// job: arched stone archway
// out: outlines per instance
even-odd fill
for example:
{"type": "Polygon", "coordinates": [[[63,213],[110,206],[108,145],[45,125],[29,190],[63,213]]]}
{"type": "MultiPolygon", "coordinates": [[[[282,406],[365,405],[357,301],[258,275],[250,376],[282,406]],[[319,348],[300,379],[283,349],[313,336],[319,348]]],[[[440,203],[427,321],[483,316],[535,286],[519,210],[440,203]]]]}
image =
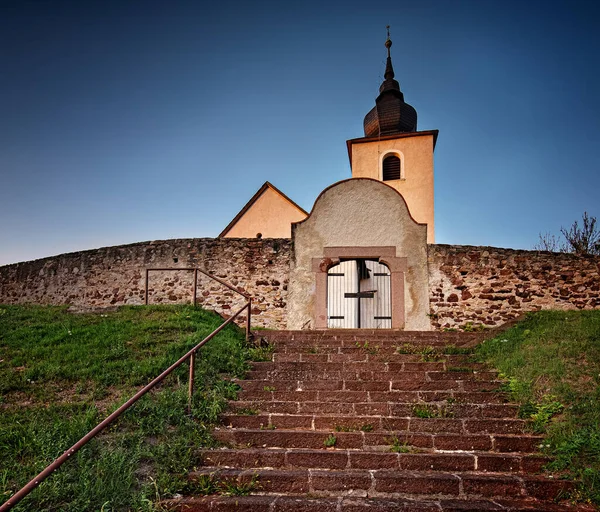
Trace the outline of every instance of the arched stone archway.
{"type": "Polygon", "coordinates": [[[370,259],[385,264],[390,269],[391,291],[391,327],[395,329],[430,330],[428,290],[426,225],[417,223],[411,216],[404,200],[397,191],[379,181],[368,179],[353,179],[336,183],[321,193],[307,219],[293,225],[292,234],[294,249],[290,279],[290,292],[288,304],[288,329],[313,328],[328,328],[327,299],[327,271],[331,266],[348,259],[370,259]]]}

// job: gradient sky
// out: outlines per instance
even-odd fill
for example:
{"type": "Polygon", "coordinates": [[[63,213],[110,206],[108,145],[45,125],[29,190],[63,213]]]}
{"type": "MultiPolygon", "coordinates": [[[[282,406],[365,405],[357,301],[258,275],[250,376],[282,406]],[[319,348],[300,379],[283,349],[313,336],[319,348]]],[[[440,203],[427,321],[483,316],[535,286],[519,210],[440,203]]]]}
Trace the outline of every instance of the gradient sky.
{"type": "Polygon", "coordinates": [[[0,0],[0,265],[73,251],[155,239],[216,236],[267,179],[309,211],[322,188],[351,176],[345,140],[363,136],[362,118],[373,107],[385,66],[385,25],[391,24],[393,64],[406,100],[418,110],[420,130],[440,129],[435,155],[436,242],[531,249],[540,232],[554,232],[580,218],[584,210],[600,218],[600,170],[597,138],[600,126],[600,1],[433,0],[380,2],[349,1],[255,2],[242,1],[0,0]]]}

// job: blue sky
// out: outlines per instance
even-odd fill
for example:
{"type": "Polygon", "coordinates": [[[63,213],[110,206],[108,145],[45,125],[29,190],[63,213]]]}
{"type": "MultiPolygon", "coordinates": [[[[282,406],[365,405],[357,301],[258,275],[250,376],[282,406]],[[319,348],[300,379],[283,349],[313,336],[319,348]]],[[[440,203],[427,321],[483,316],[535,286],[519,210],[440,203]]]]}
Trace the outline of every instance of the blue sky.
{"type": "Polygon", "coordinates": [[[600,218],[600,170],[596,139],[599,132],[600,4],[590,1],[491,1],[432,0],[370,3],[354,1],[257,2],[0,0],[0,265],[72,251],[155,239],[216,236],[267,179],[308,210],[323,187],[350,176],[345,140],[362,136],[362,118],[372,108],[385,69],[385,25],[391,25],[393,64],[406,100],[419,111],[419,130],[440,129],[435,156],[436,242],[530,248],[541,232],[554,232],[580,218],[584,210],[600,218]]]}

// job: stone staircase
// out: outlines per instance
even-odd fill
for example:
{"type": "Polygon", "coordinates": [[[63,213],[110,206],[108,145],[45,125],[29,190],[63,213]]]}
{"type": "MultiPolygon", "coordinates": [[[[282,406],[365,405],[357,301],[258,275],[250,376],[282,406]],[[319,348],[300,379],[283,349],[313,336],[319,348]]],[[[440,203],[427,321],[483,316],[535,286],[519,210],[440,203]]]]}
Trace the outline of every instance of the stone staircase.
{"type": "Polygon", "coordinates": [[[239,382],[242,390],[214,436],[226,447],[202,452],[205,466],[189,475],[198,489],[219,490],[221,495],[183,497],[168,504],[176,511],[333,511],[354,512],[504,510],[517,511],[596,510],[583,504],[575,506],[561,500],[571,490],[571,483],[541,473],[548,459],[538,453],[543,437],[528,433],[525,422],[517,417],[518,407],[508,402],[496,373],[471,360],[470,349],[482,339],[479,333],[410,332],[330,330],[326,331],[268,331],[256,333],[275,347],[271,361],[254,363],[246,379],[239,382]]]}

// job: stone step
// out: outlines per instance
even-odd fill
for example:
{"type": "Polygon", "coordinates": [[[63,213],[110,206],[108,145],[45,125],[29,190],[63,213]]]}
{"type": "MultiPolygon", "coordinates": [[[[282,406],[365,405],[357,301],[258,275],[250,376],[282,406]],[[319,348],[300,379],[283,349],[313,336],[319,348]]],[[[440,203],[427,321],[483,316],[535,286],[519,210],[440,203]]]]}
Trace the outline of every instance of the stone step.
{"type": "Polygon", "coordinates": [[[302,379],[268,378],[234,381],[246,391],[264,391],[265,387],[272,388],[282,391],[306,391],[310,390],[337,391],[392,391],[396,390],[407,391],[414,391],[414,385],[426,391],[441,389],[457,389],[456,382],[464,383],[460,388],[464,391],[494,391],[504,386],[504,382],[491,379],[485,374],[466,374],[447,372],[408,372],[393,375],[379,374],[380,378],[376,380],[366,379],[318,379],[314,377],[306,378],[303,374],[302,379]]]}
{"type": "Polygon", "coordinates": [[[390,431],[406,433],[420,433],[424,432],[462,434],[518,434],[525,433],[526,422],[520,419],[440,418],[362,416],[353,416],[335,415],[331,416],[300,414],[296,415],[288,414],[268,414],[250,415],[246,416],[231,414],[222,415],[221,420],[224,425],[233,428],[256,429],[295,429],[321,431],[334,431],[338,432],[349,431],[390,431]]]}
{"type": "Polygon", "coordinates": [[[518,452],[530,454],[538,452],[544,437],[530,434],[492,434],[488,433],[468,434],[440,433],[433,428],[436,420],[428,422],[423,421],[421,425],[431,427],[428,431],[414,432],[340,432],[301,430],[267,429],[221,428],[214,431],[213,436],[219,442],[230,447],[293,448],[325,449],[332,444],[331,436],[335,437],[333,444],[334,449],[346,449],[390,451],[395,446],[401,446],[408,450],[415,449],[434,449],[440,451],[493,451],[501,453],[518,452]]]}
{"type": "Polygon", "coordinates": [[[263,345],[271,344],[277,347],[290,346],[288,347],[318,346],[337,346],[356,347],[365,349],[369,349],[378,346],[384,346],[388,345],[392,346],[407,347],[419,351],[429,346],[440,347],[457,347],[466,349],[475,347],[479,342],[474,338],[440,336],[416,337],[380,336],[373,336],[365,338],[361,338],[353,336],[339,336],[324,338],[312,337],[309,335],[299,338],[289,339],[280,339],[272,337],[263,337],[258,344],[263,345]]]}
{"type": "Polygon", "coordinates": [[[251,372],[309,372],[313,373],[322,372],[332,373],[336,372],[354,374],[369,372],[404,373],[404,372],[417,373],[449,372],[454,373],[468,373],[486,370],[485,365],[478,363],[463,363],[458,367],[444,360],[440,361],[390,362],[357,362],[353,361],[347,362],[275,362],[269,361],[251,363],[251,372]]]}
{"type": "Polygon", "coordinates": [[[424,391],[353,391],[346,390],[336,391],[322,391],[318,390],[300,391],[272,391],[268,384],[265,384],[267,390],[259,391],[246,391],[242,389],[237,395],[240,400],[270,401],[331,402],[357,403],[370,402],[442,402],[468,404],[500,404],[508,402],[505,393],[487,392],[471,392],[454,390],[424,391]]]}
{"type": "Polygon", "coordinates": [[[409,354],[399,353],[395,350],[380,353],[379,351],[353,351],[347,352],[332,351],[328,352],[281,352],[277,351],[273,353],[271,361],[276,363],[299,362],[309,363],[320,362],[342,363],[347,362],[390,362],[394,363],[413,362],[425,362],[432,358],[445,361],[448,364],[455,366],[463,366],[467,363],[473,363],[473,356],[464,354],[447,354],[439,353],[432,355],[409,354]]]}
{"type": "Polygon", "coordinates": [[[472,347],[484,337],[483,333],[462,333],[329,330],[325,331],[259,332],[260,337],[275,347],[270,361],[252,363],[245,379],[235,381],[242,387],[237,399],[220,419],[225,426],[214,431],[214,439],[227,447],[201,451],[204,467],[190,476],[200,480],[197,488],[222,493],[253,493],[248,496],[190,498],[173,502],[174,510],[299,511],[373,512],[434,510],[438,511],[513,510],[593,510],[552,501],[566,496],[574,484],[542,473],[549,459],[539,453],[544,437],[527,433],[527,421],[518,418],[519,406],[509,402],[498,373],[473,360],[472,347]]]}
{"type": "MultiPolygon", "coordinates": [[[[264,375],[255,375],[260,372],[248,372],[252,380],[242,380],[236,381],[244,391],[263,391],[267,390],[290,391],[306,391],[310,390],[325,391],[428,391],[447,390],[483,392],[492,392],[501,390],[504,383],[500,381],[491,381],[472,379],[465,380],[461,379],[431,380],[410,379],[403,375],[393,376],[391,380],[374,380],[366,379],[360,380],[356,377],[348,379],[325,378],[321,375],[302,375],[300,379],[289,377],[299,377],[295,375],[285,374],[276,376],[264,375]]],[[[385,374],[373,375],[382,378],[385,374]]]]}
{"type": "MultiPolygon", "coordinates": [[[[359,416],[370,415],[376,411],[382,418],[391,417],[408,417],[414,414],[415,403],[391,402],[336,403],[332,402],[264,401],[243,400],[229,403],[230,410],[237,414],[253,414],[264,413],[287,414],[343,414],[359,416]]],[[[433,416],[461,418],[516,418],[520,407],[515,404],[449,404],[445,402],[421,404],[429,409],[433,416]]]]}
{"type": "Polygon", "coordinates": [[[379,343],[368,346],[352,344],[341,345],[341,343],[329,344],[310,343],[296,345],[292,344],[284,345],[275,343],[271,345],[275,354],[289,355],[300,354],[304,356],[315,355],[347,355],[358,358],[365,357],[396,356],[416,356],[416,360],[433,357],[465,356],[472,359],[472,346],[458,347],[441,343],[435,343],[430,345],[416,346],[404,344],[384,343],[379,343]]]}
{"type": "Polygon", "coordinates": [[[485,332],[473,332],[427,331],[405,331],[378,329],[373,330],[361,329],[326,329],[328,330],[266,331],[253,331],[255,339],[262,339],[287,342],[314,340],[321,342],[325,342],[329,340],[351,340],[363,342],[384,339],[403,341],[442,340],[448,342],[463,341],[480,341],[490,336],[485,332]]]}
{"type": "Polygon", "coordinates": [[[270,342],[293,343],[300,343],[311,341],[325,344],[336,341],[370,343],[385,341],[404,343],[421,343],[431,341],[438,341],[448,343],[458,343],[477,342],[486,336],[479,333],[446,332],[434,331],[421,331],[417,332],[401,331],[377,330],[367,333],[359,333],[348,330],[330,331],[322,332],[305,330],[290,335],[284,332],[264,331],[255,335],[254,339],[270,342]]]}
{"type": "Polygon", "coordinates": [[[520,498],[484,500],[480,499],[452,499],[368,498],[352,497],[324,498],[277,495],[254,495],[252,496],[209,496],[168,500],[163,502],[166,508],[173,512],[202,512],[215,511],[226,512],[230,511],[243,512],[411,512],[473,512],[496,511],[523,512],[539,511],[550,512],[590,512],[597,509],[593,506],[582,504],[541,502],[533,498],[520,498]]]}
{"type": "Polygon", "coordinates": [[[276,352],[296,353],[311,353],[320,354],[334,352],[338,349],[347,349],[351,351],[373,355],[379,352],[406,354],[426,354],[430,352],[450,355],[455,354],[472,353],[476,343],[469,341],[463,341],[455,342],[447,340],[433,339],[416,342],[394,339],[381,339],[366,341],[357,341],[353,339],[342,339],[314,340],[309,339],[300,341],[286,340],[272,340],[261,343],[264,345],[272,346],[276,352]]]}
{"type": "Polygon", "coordinates": [[[253,363],[245,379],[236,381],[241,387],[238,398],[221,418],[225,426],[214,431],[214,439],[227,447],[201,451],[204,467],[191,475],[200,491],[235,494],[251,492],[251,496],[212,496],[170,501],[170,509],[190,512],[203,510],[268,512],[293,511],[318,512],[467,511],[594,510],[584,505],[573,506],[553,501],[567,497],[573,483],[543,474],[543,467],[551,460],[539,453],[545,438],[526,433],[527,422],[518,418],[519,406],[509,402],[499,375],[474,359],[473,348],[487,333],[412,332],[352,330],[257,332],[257,339],[274,347],[269,361],[253,363]]]}
{"type": "Polygon", "coordinates": [[[271,449],[217,449],[203,451],[201,455],[205,466],[240,468],[335,469],[359,469],[368,470],[391,469],[421,471],[441,471],[464,472],[525,473],[529,474],[540,473],[543,466],[551,460],[544,456],[520,454],[501,454],[485,452],[461,453],[440,453],[436,452],[420,453],[390,453],[349,450],[271,449]]]}
{"type": "Polygon", "coordinates": [[[489,474],[478,472],[410,471],[406,470],[357,470],[350,469],[340,470],[300,469],[290,470],[268,469],[236,469],[212,467],[206,467],[190,474],[190,479],[211,478],[218,482],[224,482],[249,485],[252,481],[260,493],[293,494],[310,494],[316,496],[399,497],[433,496],[450,498],[457,497],[512,498],[517,497],[550,500],[557,499],[573,489],[573,483],[568,481],[523,474],[489,474]]]}

